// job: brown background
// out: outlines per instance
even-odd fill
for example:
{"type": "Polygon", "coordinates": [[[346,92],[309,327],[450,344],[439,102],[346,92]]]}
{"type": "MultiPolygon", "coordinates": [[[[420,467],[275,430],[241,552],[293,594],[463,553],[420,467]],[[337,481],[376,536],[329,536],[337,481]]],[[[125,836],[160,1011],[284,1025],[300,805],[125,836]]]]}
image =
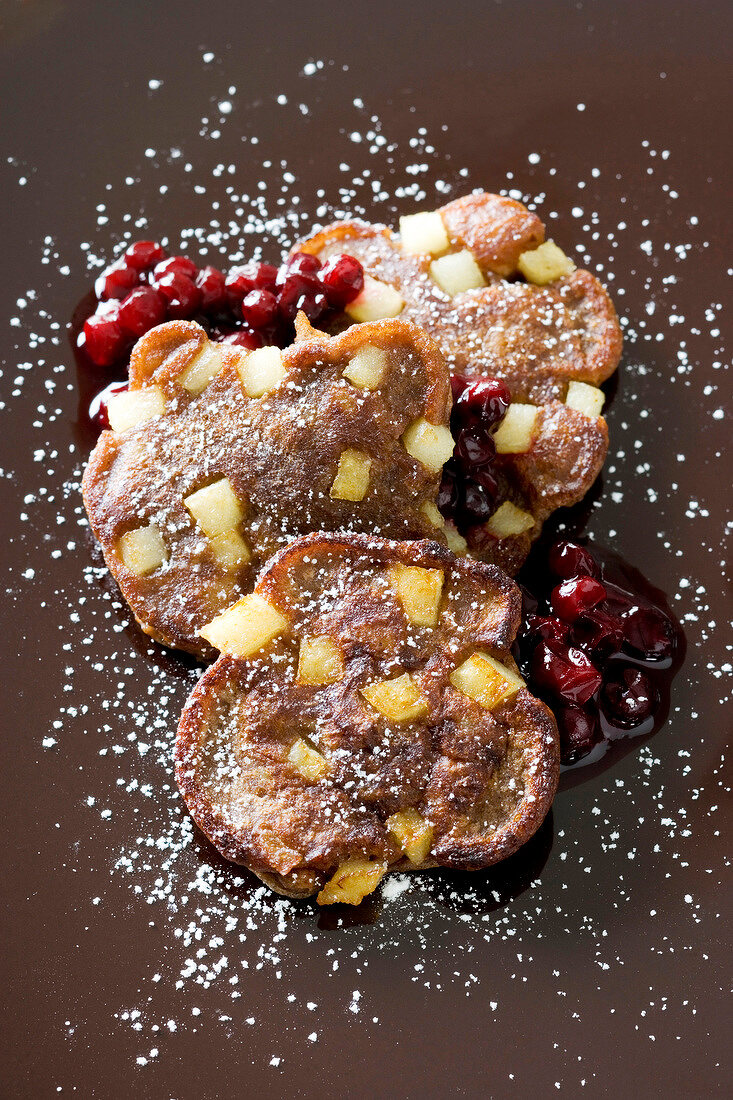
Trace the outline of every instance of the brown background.
{"type": "Polygon", "coordinates": [[[724,304],[730,283],[731,4],[727,3],[611,2],[280,4],[46,2],[1,7],[3,346],[0,506],[9,568],[5,600],[1,805],[4,810],[2,1095],[207,1098],[233,1096],[505,1096],[539,1094],[707,1095],[731,1090],[727,1013],[730,891],[725,869],[730,823],[721,757],[726,738],[726,587],[724,511],[730,480],[725,423],[712,414],[726,402],[724,304]],[[190,225],[206,225],[231,178],[213,174],[216,164],[234,162],[239,191],[279,188],[283,156],[298,179],[285,196],[299,195],[306,227],[322,201],[338,207],[340,187],[362,168],[375,168],[388,199],[373,203],[365,186],[351,203],[384,220],[415,206],[396,189],[418,177],[434,207],[438,179],[455,195],[478,185],[543,195],[551,231],[562,243],[580,240],[603,268],[631,334],[610,415],[612,454],[586,529],[624,554],[669,594],[688,631],[688,659],[674,686],[672,718],[655,738],[564,787],[547,824],[522,858],[488,876],[431,876],[397,898],[343,918],[301,906],[283,909],[284,940],[277,942],[277,915],[197,837],[177,861],[176,899],[203,864],[221,877],[217,889],[173,914],[163,901],[145,902],[165,857],[154,850],[137,876],[110,873],[122,850],[135,850],[137,838],[164,834],[171,814],[166,753],[115,755],[136,714],[163,716],[166,745],[192,678],[189,664],[148,650],[111,601],[79,519],[75,485],[89,439],[77,421],[80,379],[63,328],[89,283],[81,242],[109,257],[131,213],[146,212],[150,234],[177,238],[190,225]],[[193,952],[173,932],[216,907],[222,896],[253,921],[244,944],[232,937],[206,957],[229,956],[224,975],[206,988],[178,975],[193,952]],[[375,156],[347,137],[377,115],[395,150],[375,156]],[[200,119],[229,97],[234,107],[216,140],[199,136],[200,119]],[[147,149],[179,147],[195,167],[189,178],[175,159],[144,157],[147,149]],[[409,146],[422,125],[434,152],[409,146]],[[325,67],[305,79],[302,66],[319,58],[325,67]],[[241,997],[233,1001],[228,976],[237,970],[241,997]],[[262,136],[256,156],[241,135],[262,136]],[[95,224],[101,201],[109,221],[95,224]]]}

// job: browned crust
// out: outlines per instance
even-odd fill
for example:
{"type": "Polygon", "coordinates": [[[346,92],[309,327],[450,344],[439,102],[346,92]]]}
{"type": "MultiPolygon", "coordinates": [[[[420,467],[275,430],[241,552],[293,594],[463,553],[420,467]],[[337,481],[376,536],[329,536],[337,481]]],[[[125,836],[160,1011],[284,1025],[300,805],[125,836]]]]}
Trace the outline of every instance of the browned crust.
{"type": "Polygon", "coordinates": [[[520,202],[493,194],[481,193],[461,197],[442,207],[441,214],[451,242],[471,251],[481,268],[501,276],[512,275],[517,269],[517,263],[522,252],[535,248],[544,241],[545,231],[541,220],[520,202]]]}
{"type": "MultiPolygon", "coordinates": [[[[225,857],[250,868],[270,887],[293,898],[314,894],[345,858],[383,859],[392,871],[432,868],[480,869],[507,857],[534,834],[549,810],[557,785],[560,764],[557,731],[551,712],[525,689],[493,716],[451,689],[440,687],[450,670],[478,646],[513,668],[510,647],[521,617],[520,592],[497,567],[468,559],[457,559],[438,543],[399,543],[362,536],[311,535],[300,538],[271,558],[254,590],[293,619],[292,635],[274,643],[266,658],[250,661],[222,655],[203,675],[182,712],[175,747],[176,778],[186,805],[200,828],[225,857]],[[449,596],[463,609],[477,607],[465,622],[416,634],[415,675],[430,662],[440,683],[430,695],[431,711],[423,723],[415,723],[397,761],[413,761],[410,775],[388,757],[381,765],[388,787],[378,800],[361,803],[342,782],[353,775],[345,765],[336,784],[309,783],[282,762],[281,740],[286,746],[298,735],[303,715],[323,714],[322,722],[347,722],[334,744],[358,755],[358,738],[366,729],[356,687],[364,681],[364,651],[349,649],[364,610],[363,570],[378,572],[394,562],[444,569],[449,596]],[[282,670],[298,639],[323,623],[323,599],[310,597],[314,562],[352,578],[336,604],[343,632],[335,636],[350,657],[343,683],[320,689],[294,684],[282,670]],[[383,825],[387,815],[414,804],[435,823],[436,839],[432,853],[419,865],[407,861],[383,825]],[[309,597],[301,605],[292,600],[305,589],[309,597]],[[326,802],[339,810],[333,816],[323,815],[326,802]],[[266,683],[268,705],[257,694],[266,683]],[[479,591],[489,603],[476,602],[479,591]],[[264,810],[258,800],[266,792],[264,810]]],[[[379,609],[394,632],[403,629],[381,601],[379,609]]]]}

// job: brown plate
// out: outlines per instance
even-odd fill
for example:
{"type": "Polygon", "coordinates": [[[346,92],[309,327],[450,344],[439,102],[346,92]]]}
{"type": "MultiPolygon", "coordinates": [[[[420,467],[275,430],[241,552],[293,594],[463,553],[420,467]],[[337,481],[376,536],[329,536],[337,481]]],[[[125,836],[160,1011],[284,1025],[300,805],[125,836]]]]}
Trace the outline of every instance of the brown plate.
{"type": "Polygon", "coordinates": [[[414,3],[237,5],[216,0],[157,5],[41,1],[4,5],[2,46],[3,345],[1,493],[6,552],[2,799],[5,812],[3,1090],[9,1096],[175,1097],[180,1100],[234,1096],[509,1096],[554,1094],[705,1095],[733,1087],[725,1025],[730,901],[723,759],[728,678],[725,511],[730,475],[726,464],[724,303],[729,294],[731,5],[637,2],[414,3]],[[194,662],[153,647],[130,621],[87,533],[77,486],[92,438],[81,413],[106,377],[78,374],[64,325],[89,285],[88,261],[110,258],[124,235],[163,237],[223,265],[262,246],[269,258],[312,225],[345,211],[387,221],[419,207],[431,208],[473,188],[514,189],[547,220],[550,234],[607,282],[626,323],[626,353],[608,416],[612,447],[601,487],[580,518],[595,540],[615,547],[667,593],[687,632],[688,658],[674,685],[669,721],[659,733],[565,783],[547,824],[521,854],[487,874],[428,873],[394,884],[356,910],[324,912],[272,896],[252,878],[226,864],[193,828],[174,789],[170,750],[178,713],[196,677],[194,662]]]}

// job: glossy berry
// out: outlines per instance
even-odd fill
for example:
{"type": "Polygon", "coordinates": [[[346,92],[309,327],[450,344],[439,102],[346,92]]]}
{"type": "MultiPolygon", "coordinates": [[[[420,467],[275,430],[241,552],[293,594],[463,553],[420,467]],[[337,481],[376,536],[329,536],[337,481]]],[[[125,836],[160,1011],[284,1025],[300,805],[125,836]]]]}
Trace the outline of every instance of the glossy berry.
{"type": "Polygon", "coordinates": [[[557,708],[556,714],[560,736],[561,748],[561,759],[563,764],[570,765],[588,754],[601,738],[601,733],[597,714],[593,711],[572,705],[557,708]]]}
{"type": "Polygon", "coordinates": [[[461,504],[461,510],[463,523],[469,526],[486,522],[493,511],[494,499],[484,486],[473,480],[466,480],[463,485],[461,504]]]}
{"type": "Polygon", "coordinates": [[[119,309],[119,320],[122,327],[127,334],[136,339],[140,337],[157,325],[162,323],[166,317],[166,302],[156,290],[148,286],[135,288],[122,302],[119,309]]]}
{"type": "Polygon", "coordinates": [[[289,323],[293,322],[298,311],[303,310],[310,321],[315,321],[323,314],[328,304],[319,281],[315,276],[306,274],[294,274],[288,276],[283,284],[279,287],[277,295],[279,315],[282,321],[289,323]]]}
{"type": "Polygon", "coordinates": [[[556,615],[565,621],[571,623],[575,622],[580,616],[598,605],[606,597],[606,588],[600,581],[588,576],[579,576],[564,581],[553,589],[550,599],[552,608],[556,615]]]}
{"type": "Polygon", "coordinates": [[[534,652],[531,669],[532,677],[536,685],[567,703],[586,704],[600,688],[602,681],[602,675],[586,655],[581,650],[558,641],[549,640],[539,644],[534,652]]]}
{"type": "Polygon", "coordinates": [[[616,618],[610,615],[600,608],[596,608],[580,616],[573,626],[573,642],[588,652],[596,659],[603,659],[620,651],[624,640],[623,624],[616,618]]]}
{"type": "Polygon", "coordinates": [[[569,639],[569,629],[568,625],[555,618],[543,616],[536,614],[531,614],[527,616],[523,634],[530,639],[536,641],[554,640],[564,642],[569,639]]]}
{"type": "Polygon", "coordinates": [[[109,398],[119,393],[127,391],[129,385],[125,382],[114,382],[109,385],[94,397],[89,407],[88,414],[89,419],[94,426],[101,430],[109,429],[110,425],[108,411],[108,404],[109,398]]]}
{"type": "Polygon", "coordinates": [[[139,272],[147,272],[166,258],[166,251],[159,243],[152,241],[139,241],[132,244],[127,250],[124,257],[127,266],[139,272]]]}
{"type": "Polygon", "coordinates": [[[478,484],[484,489],[491,499],[495,502],[499,489],[499,484],[495,468],[492,464],[474,467],[471,472],[470,479],[478,484]]]}
{"type": "Polygon", "coordinates": [[[242,316],[245,322],[254,329],[261,329],[273,323],[276,318],[278,309],[278,300],[273,292],[266,290],[252,290],[245,297],[242,303],[241,310],[242,316]]]}
{"type": "Polygon", "coordinates": [[[657,695],[647,675],[640,670],[627,667],[619,675],[605,684],[602,695],[602,704],[604,713],[611,723],[622,728],[632,728],[639,725],[653,713],[657,700],[657,695]]]}
{"type": "Polygon", "coordinates": [[[83,328],[85,349],[88,355],[97,366],[109,366],[118,360],[124,352],[128,342],[120,323],[118,307],[116,301],[113,308],[98,312],[87,319],[83,328]]]}
{"type": "Polygon", "coordinates": [[[196,264],[187,257],[181,256],[173,256],[158,263],[155,267],[153,273],[155,281],[159,281],[162,277],[173,274],[188,277],[191,281],[195,278],[198,270],[196,264]]]}
{"type": "Polygon", "coordinates": [[[486,465],[494,460],[496,453],[494,441],[488,430],[480,425],[475,425],[471,427],[463,428],[458,434],[454,454],[462,467],[468,471],[473,467],[486,465]]]}
{"type": "Polygon", "coordinates": [[[455,373],[450,376],[452,395],[454,404],[456,403],[468,384],[468,380],[465,376],[455,373]]]}
{"type": "Polygon", "coordinates": [[[165,301],[167,316],[171,319],[191,319],[198,310],[201,303],[202,295],[201,291],[188,276],[173,271],[164,275],[156,281],[155,287],[165,301]]]}
{"type": "Polygon", "coordinates": [[[282,287],[289,276],[299,274],[316,276],[322,265],[318,257],[304,252],[297,252],[287,259],[278,270],[275,283],[276,287],[282,287]]]}
{"type": "Polygon", "coordinates": [[[625,617],[623,624],[625,641],[632,652],[650,660],[665,660],[672,656],[674,646],[671,623],[661,611],[655,608],[644,608],[638,607],[625,617]]]}
{"type": "Polygon", "coordinates": [[[470,382],[462,392],[456,403],[456,411],[462,422],[467,424],[478,421],[488,428],[497,425],[503,418],[511,401],[510,393],[505,383],[497,379],[488,378],[470,382]]]}
{"type": "Polygon", "coordinates": [[[201,293],[200,309],[207,314],[216,314],[227,307],[227,299],[224,274],[210,264],[198,271],[194,283],[201,293]]]}
{"type": "Polygon", "coordinates": [[[218,332],[215,338],[220,342],[230,345],[243,347],[249,350],[253,350],[263,346],[264,341],[260,333],[244,328],[227,332],[218,332]]]}
{"type": "Polygon", "coordinates": [[[548,563],[551,570],[557,577],[569,579],[580,575],[596,577],[600,576],[600,570],[590,551],[576,543],[569,540],[560,540],[550,548],[548,556],[548,563]]]}
{"type": "Polygon", "coordinates": [[[251,261],[245,264],[237,266],[230,271],[226,279],[226,294],[231,308],[236,310],[247,294],[256,289],[274,290],[278,269],[272,265],[251,261]]]}
{"type": "Polygon", "coordinates": [[[360,294],[364,285],[364,275],[361,263],[355,258],[344,253],[330,258],[325,262],[319,272],[319,278],[327,296],[329,304],[332,308],[341,309],[360,294]]]}
{"type": "Polygon", "coordinates": [[[103,301],[111,299],[123,299],[135,287],[139,285],[140,279],[138,272],[133,268],[127,266],[122,260],[106,268],[95,282],[95,292],[98,299],[103,301]]]}
{"type": "Polygon", "coordinates": [[[436,501],[438,509],[445,518],[451,520],[455,518],[459,502],[458,477],[454,460],[449,460],[444,467],[436,501]]]}

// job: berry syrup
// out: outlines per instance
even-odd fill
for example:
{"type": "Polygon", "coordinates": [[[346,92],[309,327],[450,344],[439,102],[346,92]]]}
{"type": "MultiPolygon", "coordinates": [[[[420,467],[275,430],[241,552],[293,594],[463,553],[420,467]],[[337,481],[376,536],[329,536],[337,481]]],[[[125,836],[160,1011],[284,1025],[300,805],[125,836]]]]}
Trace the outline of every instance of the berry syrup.
{"type": "Polygon", "coordinates": [[[560,730],[562,764],[568,766],[598,762],[615,740],[649,734],[659,729],[668,714],[671,683],[683,660],[685,637],[662,592],[652,587],[640,573],[613,552],[581,538],[559,540],[547,546],[536,546],[519,576],[523,594],[523,619],[515,647],[515,656],[530,689],[553,709],[560,730]]]}

